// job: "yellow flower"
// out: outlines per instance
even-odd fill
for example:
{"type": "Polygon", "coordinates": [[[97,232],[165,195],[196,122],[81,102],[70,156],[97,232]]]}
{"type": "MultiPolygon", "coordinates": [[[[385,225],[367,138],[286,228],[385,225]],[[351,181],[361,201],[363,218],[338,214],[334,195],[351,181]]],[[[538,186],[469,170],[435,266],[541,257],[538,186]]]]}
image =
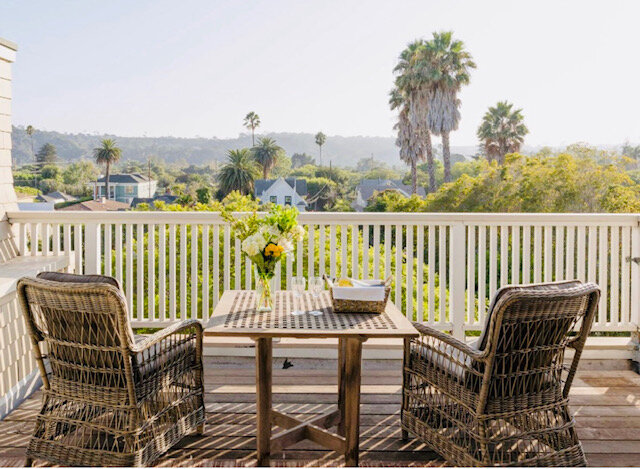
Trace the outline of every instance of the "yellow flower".
{"type": "Polygon", "coordinates": [[[284,247],[271,243],[265,248],[265,256],[270,257],[279,257],[284,251],[284,247]]]}

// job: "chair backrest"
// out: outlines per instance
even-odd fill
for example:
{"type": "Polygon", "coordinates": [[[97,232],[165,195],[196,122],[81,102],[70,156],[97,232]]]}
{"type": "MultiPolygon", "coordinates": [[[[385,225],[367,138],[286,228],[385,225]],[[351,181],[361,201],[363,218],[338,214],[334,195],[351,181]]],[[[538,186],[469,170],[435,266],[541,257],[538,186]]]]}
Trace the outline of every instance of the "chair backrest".
{"type": "Polygon", "coordinates": [[[549,398],[549,392],[560,397],[567,394],[585,342],[590,331],[597,307],[600,291],[597,285],[590,283],[583,284],[578,281],[505,287],[497,294],[490,312],[489,323],[479,347],[487,350],[489,359],[481,393],[489,399],[513,399],[515,403],[525,395],[531,400],[549,398]],[[569,345],[576,350],[569,372],[563,375],[565,350],[569,345]]]}
{"type": "Polygon", "coordinates": [[[23,278],[18,283],[19,298],[34,345],[36,355],[46,388],[67,396],[82,394],[83,398],[99,400],[108,394],[111,398],[126,400],[133,388],[130,355],[130,350],[133,343],[133,334],[129,324],[126,303],[117,281],[109,277],[45,273],[36,278],[23,278]],[[39,342],[44,342],[48,359],[46,365],[40,353],[39,342]],[[122,391],[113,393],[114,388],[122,391]]]}

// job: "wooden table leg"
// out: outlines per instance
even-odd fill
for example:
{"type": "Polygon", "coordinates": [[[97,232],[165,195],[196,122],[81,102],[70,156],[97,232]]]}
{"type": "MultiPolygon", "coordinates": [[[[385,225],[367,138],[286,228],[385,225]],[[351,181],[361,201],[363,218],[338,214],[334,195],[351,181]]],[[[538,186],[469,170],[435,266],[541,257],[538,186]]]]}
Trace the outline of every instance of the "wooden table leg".
{"type": "Polygon", "coordinates": [[[269,466],[270,462],[271,418],[272,400],[272,338],[260,338],[256,340],[256,378],[257,420],[257,466],[269,466]]]}
{"type": "Polygon", "coordinates": [[[346,445],[345,456],[345,462],[346,466],[358,466],[359,452],[359,434],[360,412],[361,359],[363,339],[357,338],[348,338],[346,342],[345,398],[344,404],[345,412],[345,440],[346,445]]]}
{"type": "Polygon", "coordinates": [[[344,431],[345,425],[345,383],[346,361],[346,339],[340,338],[338,345],[338,398],[339,420],[337,428],[337,433],[342,436],[346,435],[344,431]]]}

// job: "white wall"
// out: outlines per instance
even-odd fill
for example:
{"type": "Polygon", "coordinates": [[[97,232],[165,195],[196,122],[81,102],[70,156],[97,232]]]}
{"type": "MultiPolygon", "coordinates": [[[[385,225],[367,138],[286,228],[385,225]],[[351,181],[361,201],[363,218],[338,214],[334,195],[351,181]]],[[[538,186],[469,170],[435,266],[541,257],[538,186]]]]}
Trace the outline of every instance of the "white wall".
{"type": "Polygon", "coordinates": [[[12,146],[11,139],[11,81],[12,77],[11,65],[15,60],[17,46],[9,41],[0,38],[0,263],[15,254],[13,243],[8,241],[11,235],[10,225],[6,220],[6,212],[18,210],[16,195],[13,186],[13,180],[11,166],[11,150],[12,146]]]}

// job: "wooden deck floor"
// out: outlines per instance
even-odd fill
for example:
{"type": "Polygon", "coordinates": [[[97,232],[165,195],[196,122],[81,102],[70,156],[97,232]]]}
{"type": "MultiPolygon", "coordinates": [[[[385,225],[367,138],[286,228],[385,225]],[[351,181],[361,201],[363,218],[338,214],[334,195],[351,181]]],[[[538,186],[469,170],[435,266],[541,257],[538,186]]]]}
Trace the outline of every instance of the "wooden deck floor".
{"type": "MultiPolygon", "coordinates": [[[[205,367],[207,426],[203,437],[187,437],[158,462],[157,466],[255,466],[255,405],[253,360],[207,357],[205,367]]],[[[620,362],[605,362],[601,364],[586,363],[579,372],[571,393],[571,401],[589,464],[593,466],[640,466],[640,376],[629,370],[621,369],[620,362]]],[[[400,440],[399,414],[401,395],[401,362],[365,360],[363,371],[361,421],[361,466],[442,466],[446,464],[438,455],[416,441],[405,443],[400,440]]],[[[326,412],[335,400],[337,381],[335,374],[336,361],[292,359],[293,367],[282,370],[283,360],[274,360],[274,407],[291,414],[312,414],[326,412]]],[[[40,394],[36,393],[0,423],[0,466],[21,466],[24,462],[24,451],[40,401],[40,394]]],[[[310,442],[301,442],[281,453],[272,454],[272,466],[343,466],[343,458],[310,442]]]]}

